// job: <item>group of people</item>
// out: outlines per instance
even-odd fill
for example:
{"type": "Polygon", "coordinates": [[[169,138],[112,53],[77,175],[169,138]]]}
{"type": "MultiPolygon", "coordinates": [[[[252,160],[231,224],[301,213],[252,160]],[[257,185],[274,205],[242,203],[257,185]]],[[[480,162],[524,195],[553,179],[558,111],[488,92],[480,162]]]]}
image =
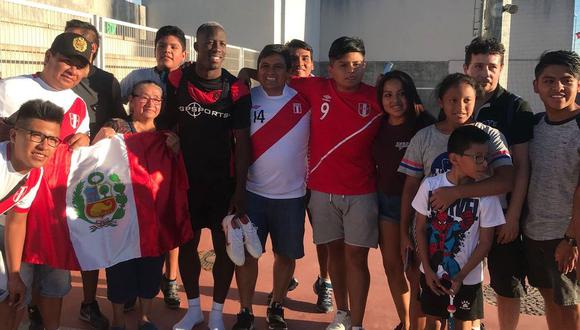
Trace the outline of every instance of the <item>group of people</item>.
{"type": "Polygon", "coordinates": [[[504,64],[504,46],[494,39],[476,38],[465,48],[464,72],[445,76],[435,91],[441,109],[436,119],[425,110],[410,74],[396,70],[382,74],[374,87],[362,82],[366,66],[364,41],[355,37],[338,37],[329,48],[328,78],[315,77],[312,47],[300,40],[264,46],[258,57],[256,70],[244,68],[237,78],[221,67],[226,56],[227,34],[218,22],[205,23],[196,30],[196,62],[186,62],[184,31],[174,26],[160,27],[155,38],[156,67],[135,70],[121,81],[92,65],[100,43],[97,30],[89,23],[72,20],[47,51],[41,73],[0,80],[0,114],[9,133],[7,142],[0,143],[0,209],[4,241],[0,270],[0,322],[16,330],[27,306],[32,329],[59,329],[63,297],[70,291],[70,271],[22,261],[27,229],[34,220],[35,196],[55,188],[50,172],[60,165],[59,150],[83,147],[114,136],[164,130],[168,148],[183,156],[189,184],[188,200],[193,239],[164,255],[128,260],[107,268],[107,296],[113,305],[112,322],[102,314],[96,301],[98,270],[82,271],[84,297],[79,316],[95,329],[125,329],[125,314],[139,299],[139,329],[156,329],[150,314],[152,300],[162,288],[167,308],[180,308],[176,278],[179,270],[187,298],[187,311],[172,329],[189,330],[205,321],[200,305],[199,281],[201,266],[197,251],[203,228],[209,228],[216,257],[213,267],[213,303],[207,324],[210,329],[225,329],[222,310],[234,273],[239,291],[240,310],[233,330],[256,329],[252,308],[260,256],[270,235],[274,255],[273,282],[266,318],[269,329],[288,329],[283,307],[286,294],[297,286],[296,260],[304,256],[303,239],[306,213],[312,227],[320,271],[313,284],[318,312],[337,311],[327,330],[362,329],[370,281],[368,249],[380,247],[386,276],[400,322],[396,329],[444,329],[450,312],[457,328],[483,329],[483,259],[487,257],[491,286],[496,291],[500,329],[517,329],[521,297],[526,293],[525,279],[542,293],[549,329],[577,329],[579,325],[577,266],[580,205],[580,111],[576,101],[580,76],[580,56],[571,51],[552,51],[541,54],[532,86],[546,107],[534,115],[526,101],[498,85],[504,64]],[[250,89],[250,77],[261,84],[250,89]],[[124,112],[122,103],[128,102],[129,116],[124,112]]]}

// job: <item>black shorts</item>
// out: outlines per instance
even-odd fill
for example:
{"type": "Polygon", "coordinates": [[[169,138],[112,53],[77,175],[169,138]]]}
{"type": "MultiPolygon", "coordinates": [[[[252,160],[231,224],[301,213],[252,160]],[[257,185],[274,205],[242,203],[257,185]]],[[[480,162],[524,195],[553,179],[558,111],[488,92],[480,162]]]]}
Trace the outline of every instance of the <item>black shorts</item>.
{"type": "Polygon", "coordinates": [[[234,181],[230,179],[222,179],[211,182],[190,182],[189,195],[189,207],[191,218],[192,229],[195,231],[204,228],[208,228],[212,230],[221,230],[221,223],[223,219],[227,214],[230,203],[235,187],[234,181]]]}
{"type": "Polygon", "coordinates": [[[308,206],[310,200],[311,194],[311,190],[309,189],[307,189],[304,197],[305,207],[306,213],[310,223],[312,226],[312,215],[308,206]]]}
{"type": "Polygon", "coordinates": [[[164,255],[157,257],[145,257],[128,260],[117,264],[106,269],[107,285],[107,297],[113,304],[123,304],[137,297],[148,299],[152,299],[158,294],[162,276],[162,271],[164,260],[164,255]]]}
{"type": "Polygon", "coordinates": [[[527,265],[521,235],[513,241],[506,244],[498,244],[495,241],[488,255],[488,264],[490,276],[490,284],[497,294],[504,297],[513,298],[519,298],[525,296],[525,281],[527,265]]]}
{"type": "MultiPolygon", "coordinates": [[[[462,321],[472,321],[478,319],[483,319],[483,296],[482,283],[472,285],[462,285],[454,299],[454,303],[456,310],[453,317],[462,321]]],[[[427,286],[425,276],[422,272],[419,280],[421,289],[419,298],[423,312],[428,315],[445,319],[449,317],[447,307],[449,304],[449,295],[444,295],[438,296],[427,286]]],[[[450,282],[446,280],[442,279],[443,284],[450,286],[450,282]]]]}
{"type": "Polygon", "coordinates": [[[525,253],[529,263],[528,276],[528,281],[530,285],[538,288],[552,289],[555,303],[562,306],[571,306],[580,303],[580,289],[575,270],[567,274],[560,273],[557,266],[554,255],[557,246],[563,240],[559,239],[554,240],[538,241],[525,237],[524,240],[525,253]]]}

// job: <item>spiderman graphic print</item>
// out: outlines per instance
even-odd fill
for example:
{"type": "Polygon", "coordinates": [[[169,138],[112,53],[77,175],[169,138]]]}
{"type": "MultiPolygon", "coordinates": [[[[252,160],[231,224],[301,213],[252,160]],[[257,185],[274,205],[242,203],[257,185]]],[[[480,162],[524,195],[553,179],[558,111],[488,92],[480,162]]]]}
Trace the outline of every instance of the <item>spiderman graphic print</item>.
{"type": "Polygon", "coordinates": [[[446,210],[442,211],[437,211],[431,210],[428,220],[429,255],[430,267],[437,273],[441,266],[444,272],[443,277],[452,278],[461,270],[460,263],[456,260],[456,256],[460,251],[463,245],[469,230],[477,220],[477,209],[480,201],[476,199],[459,199],[446,210]]]}

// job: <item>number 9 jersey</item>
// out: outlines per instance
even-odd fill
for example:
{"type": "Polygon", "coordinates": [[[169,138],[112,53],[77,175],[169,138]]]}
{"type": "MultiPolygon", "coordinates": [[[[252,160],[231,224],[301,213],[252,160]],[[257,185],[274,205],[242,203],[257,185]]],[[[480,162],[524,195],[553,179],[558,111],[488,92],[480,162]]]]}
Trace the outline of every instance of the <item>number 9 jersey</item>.
{"type": "Polygon", "coordinates": [[[374,87],[361,83],[357,92],[349,93],[337,91],[335,82],[331,79],[315,77],[291,79],[290,85],[305,97],[311,105],[311,126],[309,146],[309,161],[308,188],[326,193],[350,195],[368,194],[376,191],[375,165],[373,160],[371,151],[373,142],[379,130],[382,113],[376,101],[376,92],[374,87]]]}

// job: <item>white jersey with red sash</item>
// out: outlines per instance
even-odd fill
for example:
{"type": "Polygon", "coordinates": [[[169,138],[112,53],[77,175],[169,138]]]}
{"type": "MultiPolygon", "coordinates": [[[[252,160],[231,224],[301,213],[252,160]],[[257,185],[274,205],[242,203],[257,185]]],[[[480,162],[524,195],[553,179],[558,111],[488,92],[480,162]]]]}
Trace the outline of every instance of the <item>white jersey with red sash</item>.
{"type": "MultiPolygon", "coordinates": [[[[15,77],[0,81],[0,117],[8,117],[15,113],[23,103],[35,99],[47,100],[63,108],[65,112],[60,131],[60,138],[65,141],[76,133],[89,133],[89,118],[85,102],[75,93],[70,89],[57,91],[46,84],[37,74],[15,77]]],[[[56,242],[67,242],[68,232],[61,236],[57,235],[60,224],[60,218],[54,216],[51,222],[39,217],[38,214],[43,214],[47,208],[53,208],[55,198],[63,194],[62,189],[56,189],[59,177],[59,169],[70,164],[67,160],[69,153],[69,147],[67,143],[62,143],[44,165],[44,176],[40,183],[37,196],[30,207],[27,225],[27,235],[23,254],[26,256],[30,242],[43,242],[44,235],[50,235],[56,242]],[[39,230],[39,228],[48,228],[51,230],[39,230]]],[[[28,262],[39,263],[47,263],[43,261],[34,260],[28,262]]],[[[49,250],[49,245],[43,247],[49,250]]]]}
{"type": "Polygon", "coordinates": [[[5,219],[5,215],[8,211],[12,210],[23,213],[27,212],[36,195],[43,173],[42,168],[36,168],[32,169],[26,174],[21,174],[15,171],[10,162],[10,155],[11,151],[9,142],[0,143],[0,181],[2,185],[0,188],[0,225],[4,225],[5,219]]]}
{"type": "MultiPolygon", "coordinates": [[[[43,173],[42,168],[36,168],[32,169],[26,174],[22,174],[14,170],[10,161],[11,155],[10,142],[2,142],[0,146],[0,226],[4,226],[6,219],[6,213],[12,210],[15,212],[26,213],[36,195],[43,173]]],[[[7,294],[7,268],[1,252],[0,255],[0,302],[7,294]]],[[[2,246],[0,249],[5,250],[2,246]]]]}
{"type": "Polygon", "coordinates": [[[285,86],[281,96],[268,96],[262,87],[256,87],[251,90],[252,105],[251,120],[252,158],[246,185],[247,190],[267,198],[280,199],[298,198],[304,196],[306,191],[305,181],[306,177],[307,162],[306,158],[307,154],[310,120],[310,106],[306,99],[289,86],[285,86]]]}
{"type": "Polygon", "coordinates": [[[26,75],[9,78],[4,80],[0,80],[0,117],[8,117],[17,112],[21,105],[26,102],[35,99],[47,100],[61,107],[65,110],[65,115],[61,127],[60,136],[63,140],[76,133],[89,133],[89,118],[85,102],[75,93],[71,89],[57,91],[49,86],[36,74],[34,75],[26,75]]]}
{"type": "Polygon", "coordinates": [[[311,125],[310,138],[308,188],[326,193],[352,195],[372,193],[376,190],[375,167],[371,151],[371,147],[380,126],[380,119],[382,113],[376,102],[376,93],[374,87],[362,83],[357,92],[350,93],[338,92],[334,80],[323,78],[314,77],[291,80],[290,85],[306,97],[311,105],[311,125]]]}

